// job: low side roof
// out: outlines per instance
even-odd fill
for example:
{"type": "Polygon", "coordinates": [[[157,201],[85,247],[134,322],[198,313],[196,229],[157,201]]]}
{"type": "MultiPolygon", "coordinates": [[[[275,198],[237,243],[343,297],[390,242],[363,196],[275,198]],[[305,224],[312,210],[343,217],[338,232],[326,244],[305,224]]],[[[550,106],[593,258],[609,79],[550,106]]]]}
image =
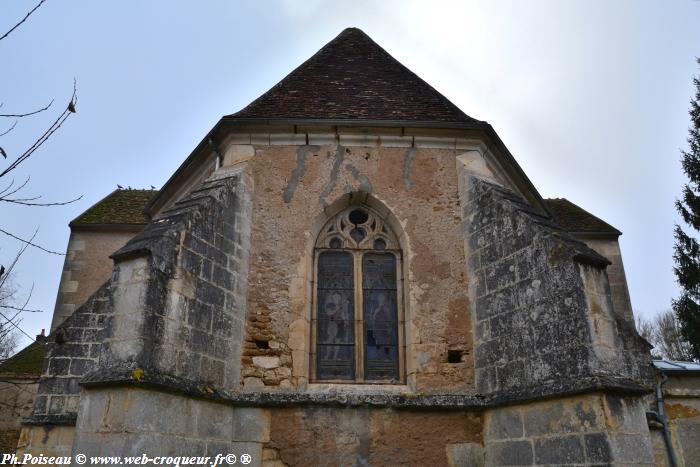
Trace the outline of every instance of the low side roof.
{"type": "Polygon", "coordinates": [[[268,91],[243,109],[227,118],[255,119],[330,119],[441,122],[464,123],[477,121],[467,115],[431,86],[399,62],[358,28],[347,28],[268,91]]]}
{"type": "Polygon", "coordinates": [[[652,360],[655,367],[665,372],[674,373],[674,372],[681,373],[695,373],[700,375],[700,363],[698,362],[677,361],[673,360],[652,360]]]}
{"type": "MultiPolygon", "coordinates": [[[[153,190],[143,190],[121,189],[113,192],[90,208],[73,221],[70,225],[101,224],[127,224],[146,225],[149,220],[144,211],[157,191],[153,190]]],[[[555,222],[566,231],[574,233],[603,233],[620,235],[619,231],[605,222],[564,198],[557,198],[553,199],[545,199],[545,204],[552,214],[555,222]]]]}
{"type": "Polygon", "coordinates": [[[70,227],[80,226],[114,224],[127,225],[144,225],[148,223],[150,219],[145,213],[145,207],[149,202],[158,192],[157,190],[123,189],[117,189],[89,208],[70,223],[70,227]]]}
{"type": "Polygon", "coordinates": [[[5,361],[0,366],[0,375],[12,376],[33,375],[39,376],[42,373],[43,361],[46,354],[46,345],[39,342],[34,342],[5,361]]]}
{"type": "Polygon", "coordinates": [[[622,234],[620,231],[604,221],[568,200],[564,198],[544,199],[546,206],[552,215],[555,221],[563,228],[569,232],[574,233],[609,234],[618,236],[622,234]]]}

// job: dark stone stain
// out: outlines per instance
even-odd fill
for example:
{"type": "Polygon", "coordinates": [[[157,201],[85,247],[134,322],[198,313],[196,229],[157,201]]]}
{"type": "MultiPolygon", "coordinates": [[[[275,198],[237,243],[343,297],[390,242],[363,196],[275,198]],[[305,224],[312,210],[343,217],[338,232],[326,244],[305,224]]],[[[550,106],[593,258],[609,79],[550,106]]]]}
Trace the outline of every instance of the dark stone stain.
{"type": "Polygon", "coordinates": [[[44,425],[42,428],[44,432],[44,435],[42,440],[42,444],[46,444],[47,441],[51,431],[53,430],[54,426],[50,425],[44,425]]]}
{"type": "Polygon", "coordinates": [[[324,206],[328,205],[326,198],[329,196],[336,184],[340,168],[344,159],[346,148],[338,144],[336,151],[334,155],[335,159],[329,175],[329,179],[326,185],[321,193],[319,197],[324,206]]]}
{"type": "Polygon", "coordinates": [[[293,171],[287,185],[283,191],[283,199],[285,203],[290,203],[292,199],[299,182],[305,171],[305,161],[307,154],[311,151],[317,151],[321,148],[317,146],[304,145],[299,147],[297,150],[297,165],[293,171]]]}
{"type": "Polygon", "coordinates": [[[403,176],[402,176],[405,188],[408,192],[412,187],[412,183],[410,179],[410,172],[411,164],[416,154],[416,148],[410,148],[407,152],[405,156],[403,167],[403,176]]]}
{"type": "Polygon", "coordinates": [[[369,178],[359,172],[357,168],[352,165],[351,164],[348,168],[352,174],[355,179],[360,183],[359,190],[368,193],[372,193],[372,186],[369,178]]]}

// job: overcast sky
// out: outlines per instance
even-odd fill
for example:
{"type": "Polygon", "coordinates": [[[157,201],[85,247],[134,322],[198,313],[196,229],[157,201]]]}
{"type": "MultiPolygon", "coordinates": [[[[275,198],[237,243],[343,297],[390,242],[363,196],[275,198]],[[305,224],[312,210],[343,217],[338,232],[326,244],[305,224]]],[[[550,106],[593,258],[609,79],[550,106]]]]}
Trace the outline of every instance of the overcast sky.
{"type": "MultiPolygon", "coordinates": [[[[695,58],[700,55],[700,1],[526,1],[396,2],[255,1],[140,1],[48,0],[25,24],[0,43],[0,100],[3,113],[34,110],[55,98],[53,110],[19,122],[16,130],[0,139],[10,158],[24,150],[67,104],[75,77],[78,84],[78,112],[16,174],[17,180],[32,175],[26,194],[42,194],[47,201],[60,201],[83,195],[82,200],[68,206],[51,208],[0,206],[0,227],[27,238],[38,227],[37,241],[48,248],[65,252],[69,221],[120,185],[138,188],[160,187],[222,115],[233,113],[263,93],[348,26],[360,27],[391,54],[439,90],[472,117],[490,122],[543,196],[567,198],[622,230],[621,245],[634,310],[648,317],[668,308],[677,291],[672,270],[674,203],[684,180],[679,161],[681,149],[686,147],[689,101],[693,93],[691,78],[699,73],[695,58]]],[[[25,314],[22,326],[30,336],[49,328],[64,257],[28,249],[14,279],[24,295],[34,283],[30,307],[47,310],[40,314],[25,314]]],[[[19,21],[38,0],[17,0],[0,2],[0,34],[19,21]]],[[[7,264],[21,245],[5,236],[0,237],[0,263],[7,264]]],[[[0,133],[12,122],[0,118],[0,133]]]]}

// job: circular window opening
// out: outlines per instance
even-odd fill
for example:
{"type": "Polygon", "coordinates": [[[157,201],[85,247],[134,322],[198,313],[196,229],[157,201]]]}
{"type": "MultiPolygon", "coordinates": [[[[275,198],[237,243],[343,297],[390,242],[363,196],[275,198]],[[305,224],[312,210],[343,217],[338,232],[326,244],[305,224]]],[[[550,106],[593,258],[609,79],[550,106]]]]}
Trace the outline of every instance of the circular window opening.
{"type": "Polygon", "coordinates": [[[350,211],[349,217],[348,217],[351,222],[356,225],[363,224],[368,221],[368,214],[362,210],[358,209],[356,209],[351,212],[350,211]]]}

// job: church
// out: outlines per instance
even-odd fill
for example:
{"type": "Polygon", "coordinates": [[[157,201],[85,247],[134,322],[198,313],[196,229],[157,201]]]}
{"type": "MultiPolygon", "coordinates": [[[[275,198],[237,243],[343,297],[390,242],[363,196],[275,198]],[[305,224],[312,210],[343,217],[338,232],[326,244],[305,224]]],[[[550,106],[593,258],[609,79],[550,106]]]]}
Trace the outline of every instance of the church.
{"type": "Polygon", "coordinates": [[[124,456],[237,456],[236,465],[281,466],[413,466],[658,465],[657,449],[647,421],[647,400],[656,384],[648,343],[636,332],[618,239],[620,231],[566,199],[543,199],[490,123],[471,118],[356,28],[348,28],[242,111],[222,117],[159,191],[117,189],[73,221],[43,369],[31,414],[24,422],[17,452],[49,455],[124,456]]]}

